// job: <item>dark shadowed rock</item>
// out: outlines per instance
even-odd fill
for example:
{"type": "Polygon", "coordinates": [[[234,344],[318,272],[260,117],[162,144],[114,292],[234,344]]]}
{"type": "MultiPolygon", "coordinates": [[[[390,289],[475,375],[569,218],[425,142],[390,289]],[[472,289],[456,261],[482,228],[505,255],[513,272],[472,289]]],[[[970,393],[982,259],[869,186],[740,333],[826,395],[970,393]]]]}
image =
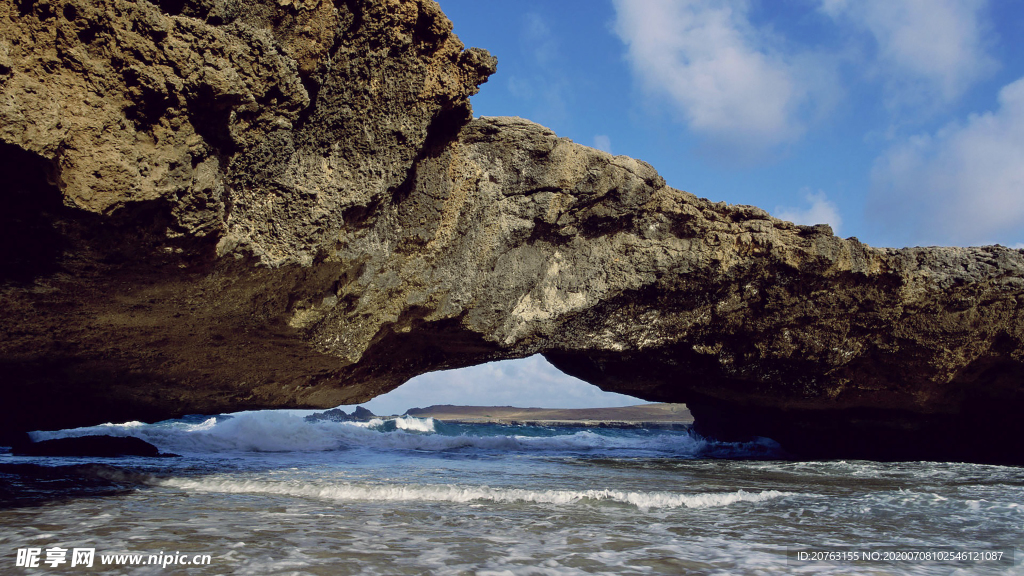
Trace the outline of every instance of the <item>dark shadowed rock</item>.
{"type": "Polygon", "coordinates": [[[723,437],[770,436],[797,453],[818,456],[1024,461],[1024,448],[1002,440],[1024,437],[1023,252],[1000,247],[878,249],[834,236],[828,226],[796,226],[754,207],[715,203],[672,188],[647,163],[578,145],[519,118],[471,118],[468,98],[495,69],[495,59],[482,50],[464,50],[438,6],[429,0],[127,2],[123,0],[0,3],[0,168],[11,175],[0,188],[0,228],[9,247],[0,280],[0,362],[5,398],[0,417],[8,432],[267,407],[325,407],[364,402],[423,372],[543,353],[556,367],[599,386],[648,400],[687,403],[702,430],[723,437]]]}
{"type": "Polygon", "coordinates": [[[345,411],[337,408],[309,415],[305,417],[305,421],[314,422],[326,420],[326,421],[343,422],[354,421],[367,422],[377,417],[375,414],[359,405],[351,414],[346,413],[345,411]]]}
{"type": "Polygon", "coordinates": [[[341,422],[352,421],[352,416],[343,410],[337,408],[308,415],[303,418],[307,422],[330,421],[341,422]]]}
{"type": "Polygon", "coordinates": [[[140,456],[150,457],[167,456],[176,456],[172,454],[161,454],[158,448],[143,440],[133,437],[118,437],[102,435],[71,437],[16,444],[12,447],[12,453],[17,456],[68,456],[101,457],[140,456]]]}
{"type": "Polygon", "coordinates": [[[378,417],[375,414],[362,406],[358,406],[353,412],[352,417],[354,420],[363,421],[369,421],[378,417]]]}

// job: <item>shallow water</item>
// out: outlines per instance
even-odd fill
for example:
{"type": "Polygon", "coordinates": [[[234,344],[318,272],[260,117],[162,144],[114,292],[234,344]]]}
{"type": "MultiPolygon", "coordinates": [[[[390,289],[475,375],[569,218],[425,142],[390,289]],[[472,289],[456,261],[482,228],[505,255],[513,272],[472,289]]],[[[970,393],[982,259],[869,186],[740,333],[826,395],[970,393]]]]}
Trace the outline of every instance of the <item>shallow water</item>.
{"type": "Polygon", "coordinates": [[[1024,574],[1021,559],[1006,561],[1024,539],[1024,468],[947,463],[803,462],[785,460],[771,441],[743,444],[710,443],[686,431],[454,425],[412,418],[364,423],[310,422],[286,413],[265,412],[215,418],[194,418],[149,425],[134,423],[39,434],[40,438],[99,433],[139,436],[183,458],[74,459],[0,457],[0,478],[9,496],[0,516],[3,573],[90,572],[81,567],[23,569],[15,566],[17,548],[49,548],[96,548],[95,570],[135,574],[791,574],[1024,574]],[[936,549],[1004,552],[1003,562],[847,561],[816,562],[787,557],[787,551],[892,551],[936,549]],[[211,555],[205,566],[101,565],[100,555],[124,553],[184,556],[211,555]],[[48,475],[12,473],[16,464],[45,464],[48,475]]]}

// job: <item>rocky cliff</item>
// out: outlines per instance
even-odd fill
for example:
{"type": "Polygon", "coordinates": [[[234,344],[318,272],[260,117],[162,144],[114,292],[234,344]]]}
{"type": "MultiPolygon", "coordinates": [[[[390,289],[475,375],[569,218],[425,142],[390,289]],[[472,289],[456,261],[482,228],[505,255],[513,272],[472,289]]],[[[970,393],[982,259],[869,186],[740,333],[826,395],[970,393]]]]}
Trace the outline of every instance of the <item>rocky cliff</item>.
{"type": "Polygon", "coordinates": [[[0,0],[0,237],[0,368],[4,396],[0,419],[8,432],[261,407],[325,407],[365,401],[423,372],[542,353],[561,369],[604,388],[651,400],[688,403],[702,430],[724,438],[766,434],[802,455],[1024,461],[1017,439],[1024,437],[1024,322],[1017,304],[1024,296],[1024,252],[1001,247],[878,249],[835,237],[827,226],[805,227],[777,220],[759,208],[714,203],[668,187],[652,167],[640,161],[586,148],[521,118],[471,118],[468,99],[495,69],[496,60],[481,49],[465,50],[433,0],[161,0],[0,0]]]}

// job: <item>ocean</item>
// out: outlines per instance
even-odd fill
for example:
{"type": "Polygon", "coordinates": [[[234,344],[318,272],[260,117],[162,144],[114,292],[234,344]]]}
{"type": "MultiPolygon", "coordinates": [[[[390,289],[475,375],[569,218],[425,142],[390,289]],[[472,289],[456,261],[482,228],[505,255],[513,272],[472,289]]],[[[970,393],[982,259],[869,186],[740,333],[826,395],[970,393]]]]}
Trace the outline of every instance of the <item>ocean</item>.
{"type": "Polygon", "coordinates": [[[36,458],[0,454],[0,574],[109,573],[130,574],[553,575],[594,574],[936,574],[1024,574],[1024,468],[959,463],[790,460],[770,439],[746,443],[708,442],[687,429],[636,429],[458,424],[408,417],[359,422],[307,421],[295,413],[267,411],[215,417],[196,416],[153,424],[133,422],[34,434],[39,439],[101,433],[141,438],[180,458],[36,458]]]}

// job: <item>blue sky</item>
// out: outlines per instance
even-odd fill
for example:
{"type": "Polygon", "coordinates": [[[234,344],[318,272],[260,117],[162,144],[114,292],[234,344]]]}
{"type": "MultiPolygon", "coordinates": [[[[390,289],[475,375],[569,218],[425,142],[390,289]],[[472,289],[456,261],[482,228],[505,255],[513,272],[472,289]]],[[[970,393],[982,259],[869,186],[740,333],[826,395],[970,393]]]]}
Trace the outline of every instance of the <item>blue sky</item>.
{"type": "MultiPolygon", "coordinates": [[[[672,186],[717,201],[761,206],[775,216],[807,224],[830,223],[838,234],[877,246],[1002,244],[1024,248],[1024,1],[1011,0],[439,0],[464,44],[487,49],[499,58],[498,71],[472,100],[475,116],[516,115],[536,121],[577,142],[650,162],[672,186]]],[[[585,393],[587,385],[564,376],[537,358],[461,371],[424,375],[392,393],[411,406],[443,396],[447,385],[464,404],[507,404],[497,398],[521,381],[519,405],[552,406],[629,404],[632,399],[585,393]],[[564,393],[552,398],[549,385],[534,391],[526,384],[540,380],[559,383],[564,393]]]]}

